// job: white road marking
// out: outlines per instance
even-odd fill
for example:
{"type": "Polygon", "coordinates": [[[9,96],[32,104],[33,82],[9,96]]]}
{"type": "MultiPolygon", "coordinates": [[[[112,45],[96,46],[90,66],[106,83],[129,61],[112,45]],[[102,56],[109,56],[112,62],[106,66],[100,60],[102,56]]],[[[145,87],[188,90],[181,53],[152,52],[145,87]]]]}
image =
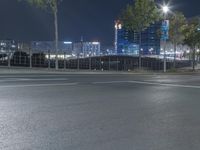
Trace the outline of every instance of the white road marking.
{"type": "Polygon", "coordinates": [[[56,86],[74,86],[79,84],[77,83],[62,83],[58,84],[60,83],[50,84],[46,83],[48,84],[32,84],[18,85],[4,85],[0,86],[0,88],[17,88],[32,87],[41,87],[56,86]]]}
{"type": "Polygon", "coordinates": [[[69,79],[63,78],[59,78],[45,79],[34,79],[26,78],[22,78],[18,80],[21,81],[64,81],[69,79]]]}
{"type": "Polygon", "coordinates": [[[131,81],[106,81],[104,82],[91,82],[94,84],[107,84],[120,83],[127,83],[131,81]]]}
{"type": "Polygon", "coordinates": [[[200,89],[200,86],[190,85],[173,84],[163,83],[153,82],[139,81],[109,81],[107,82],[93,82],[93,84],[108,84],[123,83],[133,83],[138,84],[151,85],[155,85],[164,86],[173,87],[188,88],[200,89]]]}
{"type": "Polygon", "coordinates": [[[65,78],[59,78],[45,79],[38,79],[24,78],[6,78],[8,79],[4,79],[0,80],[0,82],[11,82],[26,81],[66,81],[70,79],[65,78]]]}
{"type": "Polygon", "coordinates": [[[54,74],[50,75],[51,74],[37,74],[33,75],[35,74],[29,75],[19,75],[15,74],[17,75],[0,75],[0,78],[17,78],[15,77],[19,78],[23,78],[36,77],[53,77],[64,76],[66,75],[58,74],[59,75],[54,74]]]}

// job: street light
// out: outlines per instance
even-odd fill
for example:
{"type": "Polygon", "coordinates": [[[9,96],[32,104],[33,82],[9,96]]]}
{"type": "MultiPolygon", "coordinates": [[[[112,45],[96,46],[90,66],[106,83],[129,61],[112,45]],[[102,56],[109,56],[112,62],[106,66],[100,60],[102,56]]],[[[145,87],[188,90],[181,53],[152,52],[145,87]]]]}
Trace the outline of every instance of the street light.
{"type": "MultiPolygon", "coordinates": [[[[166,25],[166,23],[164,23],[165,24],[161,26],[163,26],[163,29],[165,32],[163,36],[164,48],[164,72],[166,72],[166,44],[168,37],[167,33],[168,35],[167,31],[168,33],[169,28],[168,30],[169,26],[170,25],[166,25]]],[[[167,15],[170,10],[168,5],[163,5],[162,8],[162,10],[164,17],[163,19],[165,20],[163,22],[166,22],[167,15]]],[[[168,22],[169,24],[169,21],[168,22]]]]}
{"type": "Polygon", "coordinates": [[[162,8],[163,13],[166,14],[169,12],[169,6],[167,5],[163,5],[162,8]]]}
{"type": "Polygon", "coordinates": [[[199,60],[200,53],[200,49],[197,49],[197,60],[199,63],[200,58],[199,60]]]}

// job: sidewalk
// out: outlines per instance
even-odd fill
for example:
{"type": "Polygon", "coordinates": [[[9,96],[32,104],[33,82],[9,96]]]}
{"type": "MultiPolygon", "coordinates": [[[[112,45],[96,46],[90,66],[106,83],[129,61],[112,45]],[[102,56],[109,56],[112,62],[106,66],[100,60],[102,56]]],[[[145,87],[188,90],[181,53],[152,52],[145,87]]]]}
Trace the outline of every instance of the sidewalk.
{"type": "Polygon", "coordinates": [[[134,74],[144,74],[141,72],[131,72],[115,71],[109,71],[93,70],[85,70],[69,69],[62,69],[56,70],[53,68],[50,69],[46,68],[36,68],[20,67],[10,67],[12,68],[4,67],[0,66],[0,75],[3,74],[134,74]]]}
{"type": "MultiPolygon", "coordinates": [[[[191,72],[192,70],[192,66],[190,67],[186,67],[177,69],[177,71],[180,71],[185,72],[183,71],[187,72],[191,72]]],[[[195,72],[200,72],[200,64],[197,64],[195,67],[195,72]]]]}
{"type": "Polygon", "coordinates": [[[161,72],[163,71],[158,71],[154,72],[154,71],[141,70],[129,71],[109,71],[91,70],[84,70],[62,69],[56,70],[52,68],[53,69],[43,68],[37,68],[19,67],[10,67],[12,68],[4,67],[0,66],[0,75],[7,74],[119,74],[123,75],[129,74],[129,75],[133,74],[138,75],[176,75],[176,74],[180,75],[195,74],[199,74],[200,76],[200,63],[197,67],[199,68],[194,72],[192,72],[192,68],[190,67],[178,69],[178,70],[173,72],[173,71],[165,73],[161,72]]]}

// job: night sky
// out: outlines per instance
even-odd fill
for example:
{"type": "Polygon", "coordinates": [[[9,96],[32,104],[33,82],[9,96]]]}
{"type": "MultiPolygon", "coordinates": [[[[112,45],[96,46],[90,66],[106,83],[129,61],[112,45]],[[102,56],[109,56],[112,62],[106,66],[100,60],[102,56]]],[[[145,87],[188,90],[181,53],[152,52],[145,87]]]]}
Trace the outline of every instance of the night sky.
{"type": "MultiPolygon", "coordinates": [[[[114,21],[120,13],[120,10],[126,6],[126,4],[132,2],[132,0],[72,0],[64,0],[59,7],[59,40],[68,40],[79,41],[81,36],[83,36],[85,40],[93,41],[94,40],[99,40],[104,45],[112,45],[114,38],[114,31],[113,27],[114,21]]],[[[18,3],[17,0],[0,0],[0,39],[6,39],[6,38],[25,41],[34,40],[53,40],[53,19],[50,13],[47,13],[44,11],[30,6],[25,3],[18,3]]],[[[200,0],[173,0],[173,10],[183,11],[187,17],[189,17],[200,14],[200,0]]]]}

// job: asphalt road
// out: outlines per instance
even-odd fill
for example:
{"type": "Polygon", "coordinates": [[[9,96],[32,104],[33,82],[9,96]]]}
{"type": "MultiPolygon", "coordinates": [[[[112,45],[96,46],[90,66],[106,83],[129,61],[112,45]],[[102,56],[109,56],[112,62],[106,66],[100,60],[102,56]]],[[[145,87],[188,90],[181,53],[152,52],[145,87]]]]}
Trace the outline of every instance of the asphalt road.
{"type": "Polygon", "coordinates": [[[102,74],[100,75],[75,74],[65,75],[48,75],[42,74],[28,75],[5,75],[0,75],[0,150],[196,150],[200,149],[200,76],[196,75],[121,75],[102,74]]]}

